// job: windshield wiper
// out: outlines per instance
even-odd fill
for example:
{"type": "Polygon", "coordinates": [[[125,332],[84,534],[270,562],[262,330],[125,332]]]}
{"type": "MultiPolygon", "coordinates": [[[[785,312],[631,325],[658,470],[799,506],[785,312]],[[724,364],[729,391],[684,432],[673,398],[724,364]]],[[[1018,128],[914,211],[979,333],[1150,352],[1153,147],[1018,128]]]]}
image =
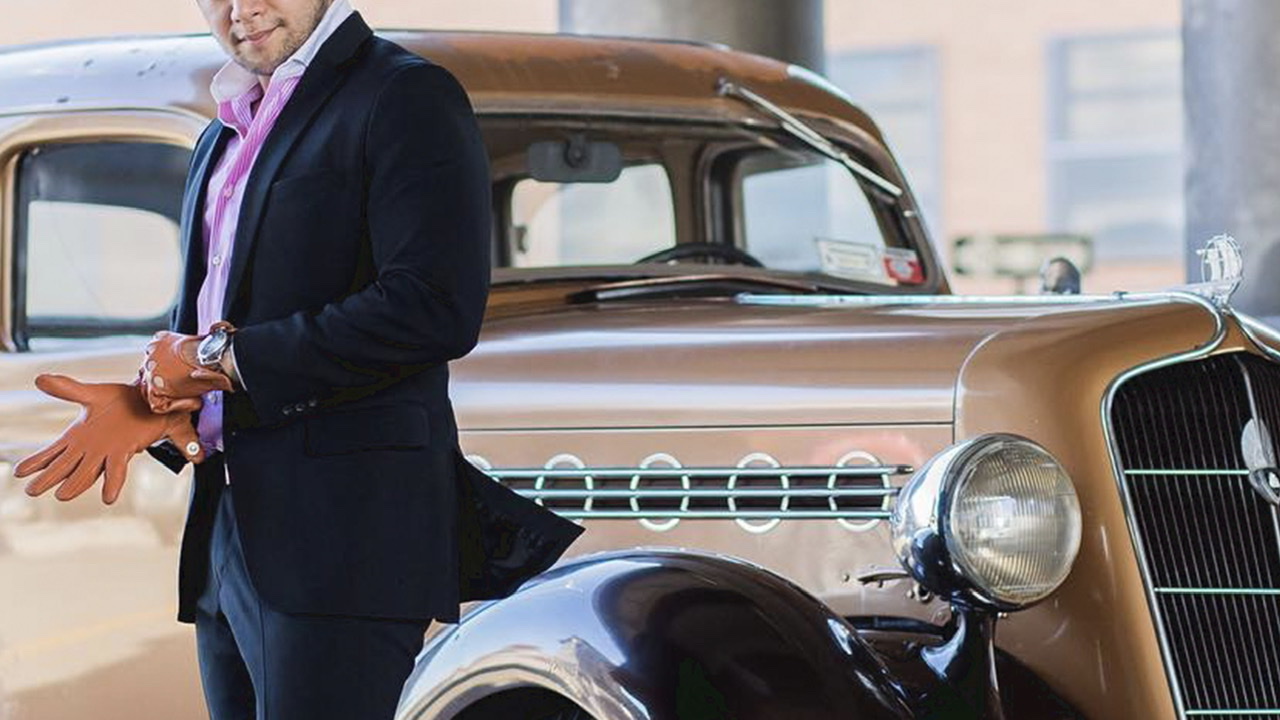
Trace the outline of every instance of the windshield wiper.
{"type": "Polygon", "coordinates": [[[842,164],[852,172],[866,180],[896,199],[902,196],[903,191],[900,187],[853,159],[850,155],[795,116],[751,90],[722,77],[717,81],[717,93],[723,96],[733,96],[766,113],[778,120],[782,128],[794,137],[829,158],[842,164]]]}
{"type": "Polygon", "coordinates": [[[831,288],[816,283],[771,277],[714,273],[702,273],[694,275],[664,276],[604,283],[588,287],[570,294],[566,299],[570,304],[586,303],[667,295],[700,296],[718,296],[735,295],[744,291],[759,292],[763,288],[786,294],[826,294],[831,288]]]}

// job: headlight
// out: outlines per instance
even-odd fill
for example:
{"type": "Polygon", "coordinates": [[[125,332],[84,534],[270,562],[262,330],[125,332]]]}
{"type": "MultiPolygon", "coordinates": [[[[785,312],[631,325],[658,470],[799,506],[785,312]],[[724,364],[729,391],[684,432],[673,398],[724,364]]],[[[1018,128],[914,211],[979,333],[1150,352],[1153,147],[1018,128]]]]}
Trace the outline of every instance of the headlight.
{"type": "Polygon", "coordinates": [[[891,522],[894,547],[901,563],[925,588],[940,595],[1001,610],[1017,610],[1044,599],[1066,579],[1078,551],[1081,537],[1081,518],[1078,500],[1069,476],[1053,456],[1033,441],[1012,434],[984,435],[943,451],[917,472],[899,494],[891,522]]]}

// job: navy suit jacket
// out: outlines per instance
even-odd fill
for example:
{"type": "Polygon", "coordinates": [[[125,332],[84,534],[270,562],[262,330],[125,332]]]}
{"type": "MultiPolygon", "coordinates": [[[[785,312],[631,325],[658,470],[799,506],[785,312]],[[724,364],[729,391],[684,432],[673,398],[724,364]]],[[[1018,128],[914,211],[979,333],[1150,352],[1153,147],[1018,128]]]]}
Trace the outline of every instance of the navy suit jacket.
{"type": "MultiPolygon", "coordinates": [[[[236,326],[235,356],[245,389],[223,395],[223,453],[197,465],[180,557],[178,620],[194,623],[194,606],[206,574],[213,511],[223,487],[222,464],[229,468],[242,544],[253,583],[267,604],[284,611],[457,622],[459,602],[506,596],[527,578],[549,567],[585,528],[495,482],[462,457],[448,391],[448,361],[466,355],[477,341],[488,293],[491,233],[491,191],[487,155],[467,93],[446,69],[373,34],[358,12],[347,18],[319,49],[258,155],[247,182],[231,259],[223,316],[236,326]]],[[[196,334],[196,297],[205,275],[201,222],[207,182],[233,130],[214,119],[198,140],[187,179],[181,221],[186,270],[170,330],[196,334]]],[[[177,473],[186,460],[167,442],[148,451],[177,473]]]]}

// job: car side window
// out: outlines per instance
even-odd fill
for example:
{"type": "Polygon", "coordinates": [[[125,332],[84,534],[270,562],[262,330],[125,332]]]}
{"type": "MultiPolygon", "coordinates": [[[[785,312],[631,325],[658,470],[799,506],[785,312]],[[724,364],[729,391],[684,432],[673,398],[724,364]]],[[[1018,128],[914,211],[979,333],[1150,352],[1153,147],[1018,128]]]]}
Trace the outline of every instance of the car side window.
{"type": "Polygon", "coordinates": [[[924,280],[918,275],[919,263],[911,251],[892,247],[886,241],[870,200],[855,177],[842,164],[815,153],[796,151],[784,153],[757,153],[744,157],[739,167],[744,249],[770,268],[800,272],[815,272],[886,285],[924,280]]]}
{"type": "Polygon", "coordinates": [[[525,179],[515,185],[512,197],[512,215],[515,232],[515,246],[511,251],[512,266],[520,267],[608,264],[628,264],[656,251],[671,247],[676,243],[675,214],[670,181],[664,168],[657,163],[626,167],[614,181],[607,183],[556,183],[525,179]]]}
{"type": "Polygon", "coordinates": [[[41,349],[33,344],[55,346],[49,339],[84,339],[116,335],[145,334],[168,327],[170,311],[177,298],[182,272],[179,226],[183,189],[191,152],[188,148],[146,141],[97,141],[57,143],[31,147],[18,163],[15,222],[15,341],[20,349],[41,349]]]}

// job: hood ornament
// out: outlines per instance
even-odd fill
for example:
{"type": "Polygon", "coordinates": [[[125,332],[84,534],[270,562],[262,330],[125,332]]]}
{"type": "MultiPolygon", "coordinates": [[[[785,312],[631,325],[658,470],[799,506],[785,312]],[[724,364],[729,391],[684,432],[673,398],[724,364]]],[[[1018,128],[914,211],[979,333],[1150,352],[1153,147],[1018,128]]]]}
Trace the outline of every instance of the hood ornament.
{"type": "Polygon", "coordinates": [[[1243,259],[1240,245],[1231,235],[1219,234],[1208,240],[1204,248],[1196,251],[1201,261],[1202,281],[1191,286],[1192,290],[1212,301],[1219,307],[1224,308],[1228,305],[1230,298],[1239,286],[1243,276],[1243,259]]]}

